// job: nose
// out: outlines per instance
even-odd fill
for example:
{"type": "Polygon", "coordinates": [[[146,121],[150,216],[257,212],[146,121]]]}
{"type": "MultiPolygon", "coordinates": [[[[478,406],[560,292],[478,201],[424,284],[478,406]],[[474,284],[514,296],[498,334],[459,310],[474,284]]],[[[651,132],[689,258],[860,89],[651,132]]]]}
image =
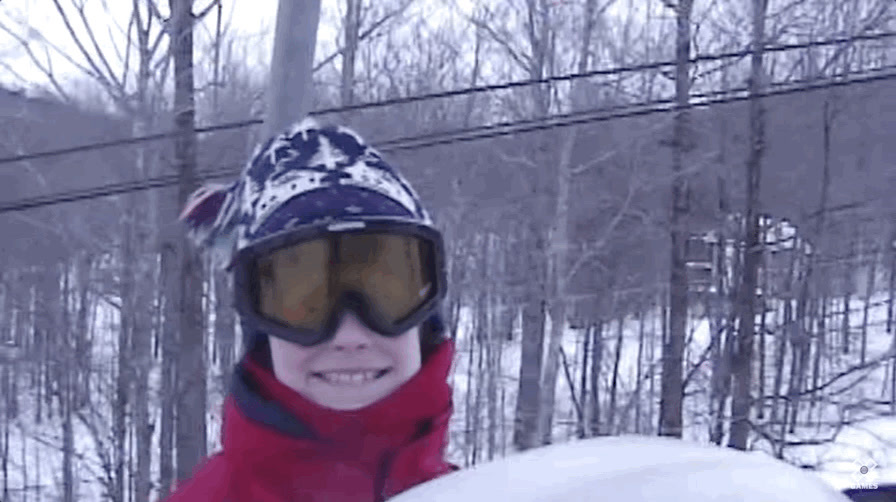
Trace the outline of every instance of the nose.
{"type": "Polygon", "coordinates": [[[338,351],[366,350],[369,346],[372,333],[352,311],[346,311],[342,318],[331,342],[331,347],[338,351]]]}

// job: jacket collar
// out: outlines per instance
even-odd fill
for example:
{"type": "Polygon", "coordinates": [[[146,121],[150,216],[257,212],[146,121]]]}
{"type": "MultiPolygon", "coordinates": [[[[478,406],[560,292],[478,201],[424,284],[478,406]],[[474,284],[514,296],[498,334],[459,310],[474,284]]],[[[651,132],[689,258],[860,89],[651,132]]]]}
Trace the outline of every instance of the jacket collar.
{"type": "Polygon", "coordinates": [[[352,411],[340,411],[321,407],[278,381],[270,369],[260,364],[249,354],[240,362],[234,373],[229,404],[225,409],[223,440],[225,453],[232,453],[247,459],[274,456],[278,453],[296,453],[309,450],[341,451],[350,456],[365,451],[365,456],[379,457],[387,451],[393,451],[416,438],[431,432],[433,424],[446,423],[452,411],[452,392],[447,380],[454,353],[454,344],[449,339],[426,358],[422,367],[415,376],[387,397],[363,409],[352,411]]]}

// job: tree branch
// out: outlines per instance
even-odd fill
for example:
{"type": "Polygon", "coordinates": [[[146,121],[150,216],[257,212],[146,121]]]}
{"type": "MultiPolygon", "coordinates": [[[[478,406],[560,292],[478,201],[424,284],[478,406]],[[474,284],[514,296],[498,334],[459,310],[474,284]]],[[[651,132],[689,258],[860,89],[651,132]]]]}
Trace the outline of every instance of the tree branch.
{"type": "MultiPolygon", "coordinates": [[[[94,76],[113,98],[116,90],[102,72],[83,44],[80,38],[75,31],[69,19],[67,14],[60,4],[58,0],[52,0],[69,34],[92,70],[94,76]]],[[[64,52],[57,48],[57,52],[64,55],[64,52]]],[[[70,61],[73,60],[65,55],[70,61]]],[[[90,76],[90,72],[86,72],[90,76]]]]}
{"type": "Polygon", "coordinates": [[[518,53],[512,46],[508,40],[485,22],[470,16],[465,16],[469,22],[479,29],[485,31],[497,43],[502,46],[511,58],[522,68],[528,71],[532,65],[532,57],[528,55],[518,53]]]}
{"type": "Polygon", "coordinates": [[[631,204],[635,191],[633,183],[629,183],[628,192],[621,206],[605,229],[601,238],[594,242],[587,252],[580,254],[576,262],[567,273],[565,278],[565,282],[569,283],[581,267],[589,260],[596,256],[606,245],[606,243],[627,212],[631,204]]]}
{"type": "MultiPolygon", "coordinates": [[[[370,37],[383,25],[388,21],[402,12],[409,3],[402,7],[394,10],[386,14],[363,31],[359,33],[358,40],[360,42],[365,40],[370,37]]],[[[315,73],[330,63],[338,57],[342,56],[345,50],[344,46],[328,56],[318,64],[312,68],[312,72],[315,73]]]]}
{"type": "Polygon", "coordinates": [[[115,87],[119,89],[120,95],[124,96],[126,94],[125,89],[121,82],[117,80],[115,73],[108,61],[103,50],[97,42],[92,26],[88,21],[84,9],[84,4],[75,7],[76,9],[89,39],[99,59],[106,71],[109,79],[113,81],[115,87]]]}
{"type": "Polygon", "coordinates": [[[194,21],[198,21],[204,19],[211,11],[214,8],[220,3],[220,0],[211,0],[208,6],[200,10],[198,14],[194,14],[194,21]]]}
{"type": "Polygon", "coordinates": [[[29,41],[12,30],[4,23],[0,20],[0,29],[16,40],[26,52],[33,63],[48,79],[55,90],[63,100],[70,103],[71,99],[57,80],[50,67],[46,66],[38,57],[32,49],[29,41]]]}

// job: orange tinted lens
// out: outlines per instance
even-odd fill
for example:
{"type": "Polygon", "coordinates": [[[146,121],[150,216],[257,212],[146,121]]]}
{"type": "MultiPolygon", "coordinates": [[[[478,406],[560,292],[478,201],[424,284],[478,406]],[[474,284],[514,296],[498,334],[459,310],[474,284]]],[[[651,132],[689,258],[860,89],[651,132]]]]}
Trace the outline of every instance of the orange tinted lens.
{"type": "Polygon", "coordinates": [[[262,315],[291,326],[317,330],[325,321],[331,302],[328,280],[330,247],[328,239],[319,239],[277,250],[258,261],[259,310],[262,315]]]}
{"type": "Polygon", "coordinates": [[[373,308],[377,310],[390,321],[395,322],[405,317],[422,304],[430,295],[432,287],[432,279],[425,264],[427,257],[423,255],[419,238],[410,236],[386,234],[349,234],[340,237],[338,259],[342,287],[363,292],[373,308]]]}

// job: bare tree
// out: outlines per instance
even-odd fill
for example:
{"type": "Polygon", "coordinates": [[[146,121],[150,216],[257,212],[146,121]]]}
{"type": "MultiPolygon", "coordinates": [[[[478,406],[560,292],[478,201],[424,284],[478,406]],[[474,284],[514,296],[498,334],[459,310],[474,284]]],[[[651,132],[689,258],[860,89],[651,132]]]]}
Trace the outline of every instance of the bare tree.
{"type": "MultiPolygon", "coordinates": [[[[551,297],[549,307],[552,323],[543,377],[541,386],[542,392],[539,408],[539,436],[542,444],[549,444],[552,439],[552,419],[554,411],[555,392],[562,340],[566,329],[567,311],[567,302],[566,295],[570,272],[568,253],[571,243],[569,232],[570,210],[571,210],[570,189],[574,179],[573,174],[578,168],[572,164],[573,151],[578,135],[578,128],[571,128],[566,132],[559,155],[557,166],[557,195],[554,207],[551,230],[549,239],[552,244],[549,248],[550,285],[551,297]]],[[[611,0],[598,7],[597,0],[586,0],[583,6],[582,18],[583,22],[578,58],[578,72],[583,73],[589,69],[592,51],[592,34],[596,18],[613,4],[615,0],[611,0]]],[[[577,108],[584,102],[583,89],[573,83],[572,108],[577,108]]]]}
{"type": "MultiPolygon", "coordinates": [[[[206,455],[207,442],[206,415],[206,362],[201,302],[203,289],[201,273],[202,267],[196,250],[192,248],[183,235],[179,245],[180,277],[177,299],[178,311],[178,353],[176,374],[177,392],[175,433],[177,449],[176,462],[177,480],[185,480],[191,477],[193,470],[206,455]]],[[[193,59],[193,20],[192,0],[169,0],[172,17],[172,29],[171,52],[174,63],[175,96],[174,100],[175,158],[180,178],[178,190],[179,206],[183,206],[197,186],[193,59]]]]}
{"type": "Polygon", "coordinates": [[[691,16],[692,0],[679,0],[674,6],[677,18],[676,55],[676,103],[680,107],[676,114],[673,156],[672,204],[669,224],[671,245],[669,291],[669,321],[668,336],[663,345],[663,360],[659,431],[660,435],[682,437],[683,357],[687,325],[688,299],[688,289],[685,256],[685,244],[688,237],[688,213],[689,195],[686,180],[683,176],[683,159],[688,146],[689,138],[687,105],[689,100],[690,88],[691,16]]]}
{"type": "Polygon", "coordinates": [[[761,212],[759,205],[761,171],[763,159],[765,122],[763,105],[757,95],[761,92],[764,78],[763,62],[767,0],[754,0],[750,92],[750,150],[746,167],[747,189],[745,215],[744,263],[738,297],[738,332],[732,362],[732,415],[729,447],[745,450],[751,429],[752,385],[753,346],[755,333],[755,311],[758,267],[761,257],[760,226],[761,212]]]}

